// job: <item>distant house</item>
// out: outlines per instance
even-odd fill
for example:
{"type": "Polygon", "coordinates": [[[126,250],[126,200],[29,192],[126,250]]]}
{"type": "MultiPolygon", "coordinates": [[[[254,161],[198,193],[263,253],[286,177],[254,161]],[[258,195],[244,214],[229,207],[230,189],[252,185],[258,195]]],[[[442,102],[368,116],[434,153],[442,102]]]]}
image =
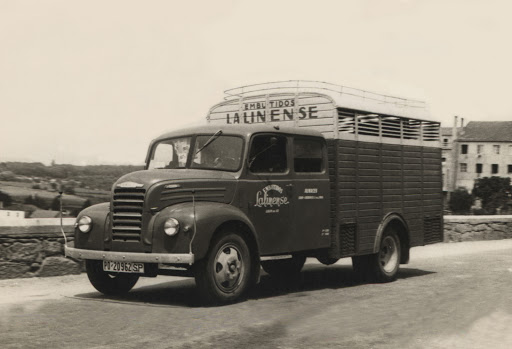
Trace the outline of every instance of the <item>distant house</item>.
{"type": "Polygon", "coordinates": [[[20,211],[8,210],[1,209],[0,212],[0,219],[24,219],[25,217],[25,213],[24,211],[20,211]]]}
{"type": "Polygon", "coordinates": [[[457,138],[452,140],[447,129],[442,133],[443,149],[443,157],[446,161],[447,178],[451,178],[455,184],[454,188],[464,187],[470,192],[473,188],[474,183],[477,178],[495,176],[512,178],[512,121],[473,121],[468,123],[465,127],[459,128],[457,138]],[[457,160],[453,161],[453,157],[457,160]]]}
{"type": "Polygon", "coordinates": [[[35,210],[31,215],[30,218],[57,218],[60,216],[60,212],[58,211],[47,210],[43,210],[37,209],[39,210],[35,210]]]}

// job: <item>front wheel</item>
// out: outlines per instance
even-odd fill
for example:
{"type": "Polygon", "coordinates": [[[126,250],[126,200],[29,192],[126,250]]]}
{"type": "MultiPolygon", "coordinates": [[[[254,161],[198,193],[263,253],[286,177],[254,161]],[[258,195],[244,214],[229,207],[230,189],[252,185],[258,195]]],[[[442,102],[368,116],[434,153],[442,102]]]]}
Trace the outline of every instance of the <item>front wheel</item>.
{"type": "Polygon", "coordinates": [[[240,298],[246,291],[251,281],[251,254],[248,246],[244,239],[238,234],[226,232],[214,240],[213,244],[206,257],[197,263],[196,275],[195,276],[197,286],[202,297],[207,303],[218,303],[220,304],[233,302],[240,298]]]}
{"type": "Polygon", "coordinates": [[[89,280],[95,289],[106,295],[120,295],[129,292],[135,285],[139,279],[138,275],[126,273],[117,273],[105,272],[103,269],[103,263],[99,260],[86,260],[86,269],[89,280]]]}

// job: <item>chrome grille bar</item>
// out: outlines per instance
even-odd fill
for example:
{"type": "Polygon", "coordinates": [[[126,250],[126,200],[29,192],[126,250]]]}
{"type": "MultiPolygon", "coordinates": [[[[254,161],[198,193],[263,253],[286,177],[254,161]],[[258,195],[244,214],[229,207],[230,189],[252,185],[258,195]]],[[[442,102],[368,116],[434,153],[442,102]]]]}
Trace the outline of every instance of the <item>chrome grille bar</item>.
{"type": "Polygon", "coordinates": [[[145,195],[145,189],[139,188],[116,188],[114,191],[112,213],[112,239],[120,241],[140,241],[141,237],[143,208],[145,195]]]}

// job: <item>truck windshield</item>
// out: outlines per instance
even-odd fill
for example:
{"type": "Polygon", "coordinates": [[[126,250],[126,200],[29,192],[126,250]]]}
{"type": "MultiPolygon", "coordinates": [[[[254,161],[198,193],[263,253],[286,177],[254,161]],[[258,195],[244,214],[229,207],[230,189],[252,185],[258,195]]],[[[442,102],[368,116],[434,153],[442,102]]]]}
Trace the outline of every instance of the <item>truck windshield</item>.
{"type": "Polygon", "coordinates": [[[185,168],[190,150],[191,137],[184,137],[180,138],[176,138],[162,141],[157,144],[153,149],[148,169],[168,169],[185,168]]]}
{"type": "Polygon", "coordinates": [[[232,171],[236,171],[240,168],[243,146],[243,138],[235,136],[227,136],[221,135],[206,147],[204,147],[205,143],[211,138],[211,135],[197,135],[194,142],[192,137],[183,137],[164,140],[156,144],[153,149],[147,169],[178,169],[183,168],[208,169],[232,171]],[[189,156],[193,158],[188,167],[187,165],[189,156]],[[203,147],[199,153],[196,152],[203,147]]]}

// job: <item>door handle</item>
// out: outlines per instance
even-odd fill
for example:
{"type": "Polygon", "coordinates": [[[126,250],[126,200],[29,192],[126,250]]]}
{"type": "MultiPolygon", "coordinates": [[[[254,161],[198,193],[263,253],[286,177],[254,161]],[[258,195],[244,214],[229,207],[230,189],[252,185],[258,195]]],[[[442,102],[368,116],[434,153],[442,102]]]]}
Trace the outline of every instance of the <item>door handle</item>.
{"type": "Polygon", "coordinates": [[[291,195],[293,194],[293,190],[294,186],[293,184],[287,184],[286,186],[285,184],[285,189],[287,193],[287,194],[291,195]]]}

